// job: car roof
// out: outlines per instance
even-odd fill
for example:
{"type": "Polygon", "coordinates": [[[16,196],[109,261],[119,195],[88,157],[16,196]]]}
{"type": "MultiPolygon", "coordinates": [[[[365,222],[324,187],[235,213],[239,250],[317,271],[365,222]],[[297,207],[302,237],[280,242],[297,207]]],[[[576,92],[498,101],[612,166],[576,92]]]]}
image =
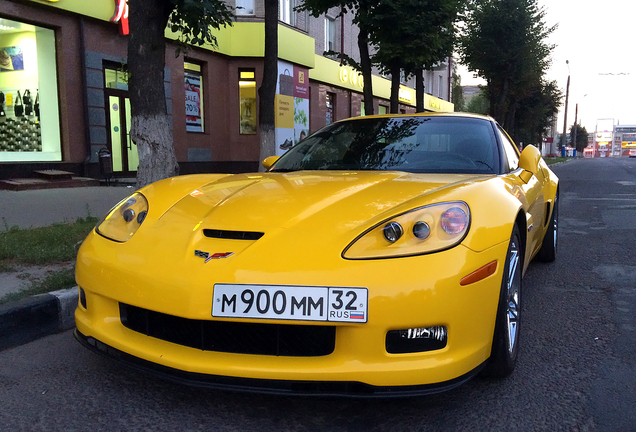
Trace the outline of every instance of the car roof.
{"type": "Polygon", "coordinates": [[[422,117],[446,117],[469,118],[481,119],[489,121],[495,121],[492,117],[484,115],[471,113],[459,112],[425,112],[423,113],[399,114],[383,114],[363,116],[349,118],[347,119],[339,120],[339,122],[344,121],[358,120],[362,119],[383,118],[399,118],[422,117]]]}

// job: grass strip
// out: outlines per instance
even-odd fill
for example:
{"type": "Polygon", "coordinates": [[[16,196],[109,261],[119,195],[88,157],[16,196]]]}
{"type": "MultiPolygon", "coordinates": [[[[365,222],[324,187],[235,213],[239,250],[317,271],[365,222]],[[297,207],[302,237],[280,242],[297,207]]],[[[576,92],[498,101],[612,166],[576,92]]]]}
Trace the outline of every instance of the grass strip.
{"type": "MultiPolygon", "coordinates": [[[[81,218],[72,223],[56,224],[42,228],[24,229],[17,227],[7,227],[5,222],[5,230],[0,232],[0,272],[9,272],[14,270],[15,266],[24,265],[38,266],[62,264],[74,261],[80,244],[97,223],[98,219],[90,216],[81,218]]],[[[0,298],[0,304],[19,300],[30,296],[73,287],[76,286],[74,268],[62,268],[59,270],[51,273],[41,279],[26,283],[24,288],[18,292],[10,293],[0,298]]]]}
{"type": "Polygon", "coordinates": [[[23,229],[16,227],[12,227],[0,233],[0,271],[10,271],[13,264],[41,265],[73,261],[76,257],[77,247],[94,227],[98,219],[93,217],[79,218],[76,222],[68,224],[56,224],[46,227],[30,229],[23,229]]]}
{"type": "Polygon", "coordinates": [[[550,165],[565,161],[573,158],[569,157],[545,157],[544,159],[547,165],[550,165]]]}

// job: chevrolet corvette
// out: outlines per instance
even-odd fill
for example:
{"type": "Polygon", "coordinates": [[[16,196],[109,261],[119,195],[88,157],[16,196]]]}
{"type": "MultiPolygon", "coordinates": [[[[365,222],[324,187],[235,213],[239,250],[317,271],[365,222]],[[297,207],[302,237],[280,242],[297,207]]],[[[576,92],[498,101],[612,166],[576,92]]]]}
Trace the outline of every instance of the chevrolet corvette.
{"type": "Polygon", "coordinates": [[[79,291],[75,336],[88,349],[161,377],[190,385],[268,393],[370,396],[397,396],[433,393],[452,389],[479,373],[501,378],[512,374],[519,355],[523,323],[522,277],[532,260],[554,261],[557,249],[559,181],[533,145],[521,151],[493,118],[468,114],[375,115],[344,120],[325,127],[296,144],[281,157],[269,157],[263,162],[266,172],[243,174],[199,174],[169,178],[142,188],[115,206],[85,239],[77,256],[76,275],[79,291]]]}

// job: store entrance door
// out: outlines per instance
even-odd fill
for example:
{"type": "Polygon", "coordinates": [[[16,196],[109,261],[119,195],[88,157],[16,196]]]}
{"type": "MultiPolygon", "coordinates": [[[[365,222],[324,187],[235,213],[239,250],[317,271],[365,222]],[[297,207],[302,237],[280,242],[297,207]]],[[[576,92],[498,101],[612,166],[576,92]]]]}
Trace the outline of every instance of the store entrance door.
{"type": "Polygon", "coordinates": [[[108,104],[109,138],[112,155],[114,173],[122,176],[131,175],[135,176],[139,163],[137,147],[130,138],[131,115],[129,98],[125,96],[126,91],[109,89],[105,91],[108,104]]]}

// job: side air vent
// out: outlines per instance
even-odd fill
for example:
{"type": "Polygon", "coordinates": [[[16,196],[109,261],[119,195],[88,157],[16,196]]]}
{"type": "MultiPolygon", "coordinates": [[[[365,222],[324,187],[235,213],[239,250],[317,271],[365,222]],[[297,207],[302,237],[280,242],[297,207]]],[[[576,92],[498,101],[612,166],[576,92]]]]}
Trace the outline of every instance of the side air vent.
{"type": "Polygon", "coordinates": [[[223,239],[242,240],[258,240],[265,234],[262,232],[236,231],[221,230],[211,229],[204,229],[203,232],[206,237],[213,238],[223,239]]]}

